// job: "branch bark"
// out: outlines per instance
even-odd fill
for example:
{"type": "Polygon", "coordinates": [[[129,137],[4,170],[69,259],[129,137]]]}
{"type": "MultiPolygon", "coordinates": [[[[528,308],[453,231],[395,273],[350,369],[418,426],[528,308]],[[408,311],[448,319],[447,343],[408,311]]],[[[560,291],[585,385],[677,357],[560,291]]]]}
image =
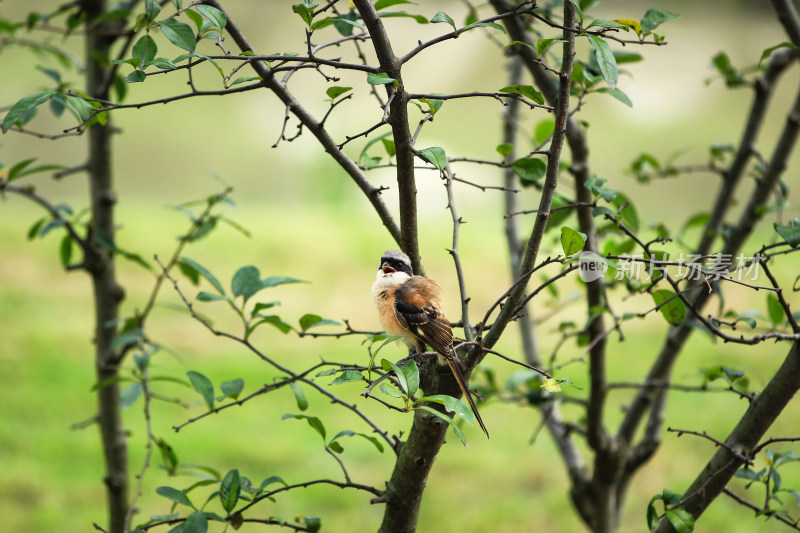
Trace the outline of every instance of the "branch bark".
{"type": "Polygon", "coordinates": [[[398,193],[400,216],[400,246],[411,259],[413,272],[420,274],[423,272],[419,251],[417,220],[416,188],[412,137],[409,125],[408,106],[408,94],[403,83],[402,72],[402,62],[395,56],[387,33],[382,21],[371,3],[366,0],[354,0],[354,5],[359,12],[371,37],[375,51],[383,72],[395,80],[396,84],[386,84],[387,90],[392,95],[388,120],[392,130],[396,153],[398,193]]]}
{"type": "MultiPolygon", "coordinates": [[[[725,441],[725,445],[717,448],[717,451],[685,493],[682,507],[696,518],[720,495],[731,478],[751,455],[761,439],[800,387],[800,343],[795,342],[782,365],[761,393],[756,398],[725,441]]],[[[667,518],[662,518],[655,533],[666,533],[675,531],[667,518]]]]}
{"type": "MultiPolygon", "coordinates": [[[[85,252],[85,268],[91,277],[94,295],[95,317],[95,359],[97,383],[103,383],[118,377],[118,359],[111,346],[116,333],[120,303],[125,295],[116,278],[113,252],[114,232],[114,208],[116,197],[113,188],[111,153],[112,126],[95,124],[88,128],[88,171],[92,222],[90,235],[85,252]]],[[[126,438],[121,414],[119,382],[114,382],[98,389],[98,417],[106,466],[105,481],[110,533],[124,533],[129,501],[128,457],[126,438]]],[[[106,0],[82,0],[81,6],[86,15],[86,66],[87,92],[93,98],[108,99],[104,58],[109,58],[109,51],[116,38],[113,32],[100,31],[105,25],[95,26],[95,20],[107,12],[106,0]]]]}

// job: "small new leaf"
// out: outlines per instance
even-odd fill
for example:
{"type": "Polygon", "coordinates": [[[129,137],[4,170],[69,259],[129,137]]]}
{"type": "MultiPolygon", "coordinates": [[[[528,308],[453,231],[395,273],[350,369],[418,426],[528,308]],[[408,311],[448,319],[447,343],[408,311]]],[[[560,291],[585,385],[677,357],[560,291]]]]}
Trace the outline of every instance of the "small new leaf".
{"type": "Polygon", "coordinates": [[[324,441],[326,437],[326,431],[324,426],[322,422],[319,418],[311,416],[303,415],[290,414],[286,414],[281,418],[284,420],[292,418],[297,419],[305,419],[310,426],[321,435],[324,441]]]}
{"type": "Polygon", "coordinates": [[[326,92],[327,96],[333,100],[342,95],[352,90],[352,87],[332,86],[327,89],[326,92]]]}
{"type": "Polygon", "coordinates": [[[294,381],[289,383],[289,387],[295,397],[296,403],[298,407],[301,411],[305,411],[309,405],[307,398],[306,398],[302,388],[298,382],[294,381]]]}
{"type": "Polygon", "coordinates": [[[431,147],[419,151],[420,155],[427,161],[434,165],[438,170],[443,171],[448,163],[444,149],[437,147],[431,147]]]}
{"type": "Polygon", "coordinates": [[[785,226],[774,223],[774,229],[784,240],[788,244],[793,248],[796,248],[800,243],[800,223],[785,226]]]}
{"type": "Polygon", "coordinates": [[[544,104],[544,99],[542,93],[530,85],[512,85],[501,88],[498,92],[502,93],[519,94],[539,104],[544,104]]]}
{"type": "Polygon", "coordinates": [[[170,500],[179,504],[188,506],[194,508],[194,506],[188,497],[183,491],[173,488],[174,487],[161,486],[156,489],[156,493],[170,500]]]}
{"type": "Polygon", "coordinates": [[[187,375],[193,387],[203,398],[210,411],[214,409],[214,400],[213,385],[210,379],[198,372],[194,371],[188,371],[187,375]]]}
{"type": "Polygon", "coordinates": [[[659,8],[650,8],[645,14],[641,21],[641,30],[643,34],[647,34],[651,32],[662,23],[680,18],[680,15],[672,13],[666,10],[659,8]]]}
{"type": "Polygon", "coordinates": [[[773,326],[779,326],[784,320],[784,310],[778,298],[774,293],[771,292],[766,294],[768,314],[773,326]]]}
{"type": "Polygon", "coordinates": [[[565,226],[561,228],[561,242],[563,251],[567,257],[572,255],[582,250],[586,242],[586,235],[565,226]]]}
{"type": "Polygon", "coordinates": [[[395,84],[397,87],[397,80],[393,78],[389,77],[389,75],[385,73],[380,73],[376,74],[368,74],[367,78],[367,82],[372,85],[383,85],[391,83],[395,84]]]}
{"type": "Polygon", "coordinates": [[[233,400],[237,400],[243,389],[244,385],[244,381],[241,377],[233,380],[220,383],[220,388],[225,398],[232,398],[233,400]]]}
{"type": "Polygon", "coordinates": [[[446,23],[453,27],[453,31],[457,33],[457,29],[455,24],[453,20],[450,16],[440,10],[430,21],[432,23],[446,23]]]}
{"type": "Polygon", "coordinates": [[[666,320],[672,325],[680,325],[686,317],[687,310],[685,304],[680,298],[675,297],[675,292],[665,289],[652,292],[653,300],[666,320]]]}

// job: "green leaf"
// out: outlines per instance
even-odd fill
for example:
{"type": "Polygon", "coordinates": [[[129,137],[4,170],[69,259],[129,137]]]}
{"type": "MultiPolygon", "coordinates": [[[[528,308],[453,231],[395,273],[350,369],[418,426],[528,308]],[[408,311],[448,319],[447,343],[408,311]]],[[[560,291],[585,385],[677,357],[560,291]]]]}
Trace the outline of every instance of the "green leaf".
{"type": "Polygon", "coordinates": [[[255,317],[259,312],[263,310],[272,308],[280,305],[280,302],[274,301],[276,302],[260,302],[255,304],[251,313],[251,317],[255,317]]]}
{"type": "Polygon", "coordinates": [[[423,402],[432,402],[442,404],[447,411],[458,415],[465,419],[469,424],[474,425],[475,421],[475,417],[469,406],[464,402],[459,399],[446,395],[431,395],[422,398],[414,403],[423,402]]]}
{"type": "Polygon", "coordinates": [[[674,291],[663,289],[652,292],[652,296],[655,303],[668,323],[676,326],[681,324],[686,317],[687,310],[684,303],[680,298],[676,297],[674,291]]]}
{"type": "Polygon", "coordinates": [[[737,87],[744,84],[744,79],[741,73],[736,70],[731,63],[728,55],[724,52],[720,52],[712,58],[712,63],[723,78],[727,87],[737,87]]]}
{"type": "MultiPolygon", "coordinates": [[[[42,165],[31,168],[27,168],[31,164],[36,161],[37,158],[31,158],[22,161],[12,166],[8,171],[5,177],[5,181],[8,183],[25,176],[40,172],[43,172],[51,170],[58,170],[66,168],[64,165],[55,165],[51,164],[47,165],[42,165]]],[[[0,163],[0,170],[2,170],[2,166],[0,163]]]]}
{"type": "Polygon", "coordinates": [[[121,333],[114,337],[111,343],[110,348],[114,350],[124,347],[137,344],[144,339],[144,332],[140,329],[136,329],[134,330],[121,333]]]}
{"type": "Polygon", "coordinates": [[[326,92],[327,96],[333,100],[335,100],[339,96],[348,92],[352,90],[352,87],[332,86],[327,89],[326,92]]]}
{"type": "Polygon", "coordinates": [[[138,60],[137,64],[133,65],[138,69],[142,69],[151,64],[156,56],[157,50],[157,46],[154,40],[148,35],[144,35],[134,44],[132,51],[132,56],[138,60]]]}
{"type": "Polygon", "coordinates": [[[132,72],[125,77],[125,83],[141,83],[148,78],[146,73],[142,70],[137,69],[132,72]]]}
{"type": "MultiPolygon", "coordinates": [[[[178,464],[178,459],[173,448],[168,443],[162,439],[158,439],[157,444],[159,449],[163,464],[169,475],[175,475],[178,464]]],[[[181,494],[187,503],[180,501],[177,502],[194,507],[183,492],[177,491],[182,493],[181,494]]],[[[173,498],[160,493],[157,488],[156,492],[173,500],[173,498]]],[[[167,487],[161,487],[172,491],[177,490],[167,487]]]]}
{"type": "Polygon", "coordinates": [[[198,301],[205,302],[217,301],[224,300],[228,300],[227,296],[209,292],[205,291],[201,291],[197,294],[196,298],[198,301]]]}
{"type": "Polygon", "coordinates": [[[720,369],[723,374],[724,379],[732,386],[736,380],[737,380],[745,376],[745,372],[733,369],[723,366],[721,366],[720,369]]]}
{"type": "Polygon", "coordinates": [[[169,59],[165,58],[155,58],[152,64],[158,68],[163,70],[174,69],[178,66],[169,59]]]}
{"type": "Polygon", "coordinates": [[[263,78],[256,76],[241,76],[243,77],[238,77],[228,84],[229,87],[234,86],[238,84],[245,83],[252,81],[256,81],[257,80],[262,82],[263,78]]]}
{"type": "Polygon", "coordinates": [[[419,101],[427,105],[431,115],[435,115],[439,110],[443,106],[444,100],[432,98],[420,98],[419,101]]]}
{"type": "Polygon", "coordinates": [[[261,281],[262,288],[270,288],[285,284],[296,283],[306,283],[306,281],[297,278],[280,276],[270,276],[261,281]]]}
{"type": "Polygon", "coordinates": [[[164,36],[175,45],[190,52],[194,52],[196,45],[196,40],[195,35],[189,25],[175,19],[169,19],[158,22],[164,36]]]}
{"type": "Polygon", "coordinates": [[[224,29],[226,25],[227,21],[225,14],[215,7],[203,4],[199,4],[194,8],[220,29],[224,29]]]}
{"type": "Polygon", "coordinates": [[[258,268],[254,266],[246,266],[240,268],[234,275],[232,279],[231,286],[233,297],[242,296],[245,302],[262,288],[262,284],[258,268]]]}
{"type": "Polygon", "coordinates": [[[182,268],[185,272],[190,269],[202,276],[211,283],[214,288],[221,294],[226,294],[221,284],[218,280],[212,273],[195,261],[187,257],[183,256],[181,259],[181,264],[188,268],[186,269],[182,268]]]}
{"type": "Polygon", "coordinates": [[[301,331],[305,331],[310,328],[319,326],[328,325],[341,325],[341,323],[330,319],[323,318],[318,315],[309,313],[302,316],[299,321],[301,329],[301,331]]]}
{"type": "Polygon", "coordinates": [[[221,482],[219,495],[223,509],[229,514],[230,514],[237,504],[241,490],[239,473],[237,469],[232,469],[226,474],[225,478],[221,482]]]}
{"type": "Polygon", "coordinates": [[[305,23],[310,27],[312,23],[313,15],[314,8],[317,7],[317,4],[310,4],[305,2],[302,4],[296,4],[292,6],[293,12],[298,14],[305,23]]]}
{"type": "Polygon", "coordinates": [[[419,153],[424,159],[432,164],[441,171],[444,171],[447,164],[447,158],[444,149],[437,147],[431,147],[419,151],[419,153]]]}
{"type": "Polygon", "coordinates": [[[346,370],[343,372],[332,381],[328,385],[338,385],[340,384],[361,381],[363,377],[362,373],[356,370],[346,370]]]}
{"type": "Polygon", "coordinates": [[[305,419],[310,426],[321,435],[324,441],[326,437],[326,431],[324,426],[322,422],[319,418],[311,416],[304,415],[290,414],[286,414],[282,416],[282,420],[291,419],[289,418],[298,419],[305,419]]]}
{"type": "Polygon", "coordinates": [[[555,378],[548,378],[542,382],[540,388],[545,391],[551,393],[556,393],[561,391],[560,382],[555,378]]]}
{"type": "Polygon", "coordinates": [[[194,506],[186,494],[182,491],[171,487],[165,486],[161,486],[156,489],[156,493],[170,500],[179,504],[195,508],[194,506]]]}
{"type": "Polygon", "coordinates": [[[396,153],[396,149],[394,141],[386,138],[380,138],[381,141],[389,157],[394,157],[396,153]]]}
{"type": "Polygon", "coordinates": [[[408,395],[411,396],[415,394],[418,390],[420,381],[419,370],[415,361],[411,360],[407,360],[400,368],[401,371],[406,381],[408,388],[408,395]]]}
{"type": "Polygon", "coordinates": [[[59,256],[61,264],[64,268],[68,268],[71,260],[73,248],[73,238],[68,234],[62,238],[59,250],[59,256]]]}
{"type": "Polygon", "coordinates": [[[181,533],[207,533],[208,527],[208,518],[204,512],[199,510],[187,516],[183,524],[183,528],[181,529],[181,533]]]}
{"type": "Polygon", "coordinates": [[[157,0],[146,0],[145,5],[145,15],[148,23],[154,22],[157,16],[160,12],[162,8],[161,7],[157,0]]]}
{"type": "Polygon", "coordinates": [[[295,397],[296,403],[299,410],[304,411],[308,408],[309,404],[307,399],[300,384],[296,381],[289,382],[289,387],[295,397]]]}
{"type": "Polygon", "coordinates": [[[768,315],[773,325],[778,327],[784,320],[784,310],[777,296],[772,291],[766,294],[768,315]]]}
{"type": "Polygon", "coordinates": [[[537,145],[542,145],[553,135],[555,126],[555,122],[551,119],[543,119],[535,128],[533,137],[534,141],[537,145]]]}
{"type": "Polygon", "coordinates": [[[367,440],[373,444],[377,448],[379,452],[383,453],[384,448],[380,441],[375,437],[365,434],[361,433],[357,433],[349,430],[343,430],[336,435],[330,442],[329,444],[334,442],[340,438],[346,436],[346,437],[359,436],[367,440]]]}
{"type": "Polygon", "coordinates": [[[385,73],[381,72],[376,74],[368,74],[367,78],[367,82],[372,85],[382,85],[392,83],[397,84],[397,80],[393,78],[389,77],[389,75],[385,73]]]}
{"type": "Polygon", "coordinates": [[[188,371],[186,374],[195,390],[202,396],[210,411],[214,409],[214,398],[213,385],[210,379],[198,372],[194,371],[188,371]]]}
{"type": "Polygon", "coordinates": [[[505,34],[506,33],[505,28],[501,25],[496,23],[490,22],[474,22],[464,27],[459,34],[461,34],[472,29],[479,27],[491,27],[497,29],[501,31],[505,34]]]}
{"type": "Polygon", "coordinates": [[[394,371],[399,383],[402,390],[406,395],[409,395],[409,386],[406,380],[405,375],[396,364],[386,359],[382,359],[381,364],[382,368],[386,371],[394,371]]]}
{"type": "Polygon", "coordinates": [[[800,243],[800,223],[795,223],[792,225],[785,226],[774,223],[773,226],[775,230],[784,240],[788,244],[793,248],[796,248],[800,243]]]}
{"type": "Polygon", "coordinates": [[[445,13],[440,11],[429,21],[432,23],[446,23],[453,27],[453,31],[457,31],[456,25],[451,17],[445,13]]]}
{"type": "Polygon", "coordinates": [[[427,412],[445,421],[452,427],[454,432],[459,439],[465,447],[468,447],[466,439],[462,432],[450,417],[442,413],[437,410],[425,405],[414,406],[416,410],[422,410],[427,412]]]}
{"type": "Polygon", "coordinates": [[[74,109],[76,118],[80,121],[85,121],[91,116],[94,111],[94,109],[91,104],[81,97],[70,95],[66,95],[66,98],[71,108],[74,109]]]}
{"type": "Polygon", "coordinates": [[[497,146],[496,150],[501,156],[506,157],[512,153],[513,153],[514,148],[513,144],[509,143],[504,143],[497,146]]]}
{"type": "Polygon", "coordinates": [[[519,94],[539,104],[544,104],[544,99],[542,93],[530,85],[512,85],[501,88],[498,92],[502,93],[519,94]]]}
{"type": "Polygon", "coordinates": [[[595,58],[602,74],[605,80],[611,89],[615,89],[618,79],[618,70],[616,60],[607,42],[603,39],[594,35],[586,35],[590,43],[595,50],[595,58]]]}
{"type": "Polygon", "coordinates": [[[288,486],[286,482],[282,478],[278,476],[271,476],[271,477],[264,479],[259,486],[258,493],[263,492],[266,487],[273,483],[280,483],[284,485],[284,486],[288,486]]]}
{"type": "Polygon", "coordinates": [[[310,533],[318,533],[321,529],[321,518],[316,516],[303,516],[303,523],[306,529],[310,533]]]}
{"type": "Polygon", "coordinates": [[[528,186],[543,178],[546,172],[546,165],[542,160],[534,158],[519,158],[511,165],[512,169],[519,177],[523,185],[528,186]]]}
{"type": "Polygon", "coordinates": [[[565,40],[561,39],[545,38],[547,39],[542,39],[538,42],[536,46],[536,50],[539,55],[540,56],[544,55],[549,48],[550,47],[555,44],[567,42],[565,40]]]}
{"type": "Polygon", "coordinates": [[[601,88],[596,91],[599,93],[603,93],[608,94],[629,107],[632,107],[632,102],[628,96],[622,91],[618,88],[610,89],[612,88],[601,88]]]}
{"type": "Polygon", "coordinates": [[[15,103],[8,112],[5,117],[2,124],[2,132],[6,133],[15,123],[20,122],[24,125],[29,120],[33,117],[32,113],[35,108],[48,100],[56,93],[51,90],[27,96],[15,103]]]}
{"type": "Polygon", "coordinates": [[[674,509],[667,509],[665,515],[667,519],[676,531],[678,533],[691,533],[694,529],[694,518],[689,512],[682,508],[676,508],[674,509]]]}
{"type": "Polygon", "coordinates": [[[264,323],[267,323],[275,327],[285,334],[294,329],[291,325],[283,321],[279,316],[275,315],[271,315],[267,316],[264,316],[257,322],[251,326],[248,332],[248,335],[260,325],[264,323]]]}
{"type": "Polygon", "coordinates": [[[584,186],[594,193],[602,197],[606,202],[613,202],[617,197],[619,193],[615,190],[602,187],[606,182],[606,180],[592,176],[585,182],[584,186]]]}
{"type": "Polygon", "coordinates": [[[615,209],[615,212],[621,212],[621,220],[630,229],[635,232],[638,232],[640,227],[640,218],[637,210],[629,197],[623,193],[618,193],[609,189],[604,189],[602,190],[614,192],[615,197],[611,202],[615,209]]]}
{"type": "Polygon", "coordinates": [[[381,13],[379,17],[383,18],[398,17],[411,18],[415,20],[419,24],[428,24],[429,22],[427,18],[421,15],[417,15],[411,14],[404,12],[387,12],[385,13],[381,13]]]}
{"type": "Polygon", "coordinates": [[[652,31],[662,23],[677,19],[681,16],[660,8],[650,8],[645,14],[641,21],[641,27],[642,33],[646,35],[652,31]]]}
{"type": "Polygon", "coordinates": [[[390,383],[384,382],[379,387],[382,392],[387,395],[396,398],[403,398],[405,395],[405,393],[390,383]]]}
{"type": "Polygon", "coordinates": [[[137,382],[129,385],[123,389],[120,393],[120,405],[123,410],[128,408],[135,403],[135,402],[141,394],[143,389],[141,382],[137,382]]]}
{"type": "Polygon", "coordinates": [[[629,26],[630,25],[617,22],[609,21],[602,19],[594,19],[586,28],[587,30],[593,27],[615,28],[620,29],[625,29],[626,32],[629,26]]]}
{"type": "Polygon", "coordinates": [[[231,398],[237,400],[243,389],[244,385],[244,381],[241,377],[233,380],[220,383],[220,388],[225,398],[231,398]]]}
{"type": "Polygon", "coordinates": [[[565,226],[561,228],[561,245],[566,257],[570,256],[582,250],[586,242],[586,235],[565,226]]]}
{"type": "Polygon", "coordinates": [[[760,67],[764,60],[768,58],[775,50],[782,48],[792,48],[796,50],[800,50],[797,46],[789,42],[785,42],[768,48],[763,51],[760,59],[758,65],[760,67]]]}
{"type": "Polygon", "coordinates": [[[377,12],[382,9],[396,5],[403,4],[413,4],[415,3],[408,0],[379,0],[374,4],[374,8],[377,12]]]}

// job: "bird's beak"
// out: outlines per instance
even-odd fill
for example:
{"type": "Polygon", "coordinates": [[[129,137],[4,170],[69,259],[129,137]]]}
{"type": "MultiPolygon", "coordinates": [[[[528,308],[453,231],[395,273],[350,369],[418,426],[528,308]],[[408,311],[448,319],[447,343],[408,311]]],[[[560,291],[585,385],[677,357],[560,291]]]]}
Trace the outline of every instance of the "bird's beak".
{"type": "Polygon", "coordinates": [[[397,271],[395,269],[388,265],[388,263],[384,263],[381,265],[381,269],[385,276],[386,275],[397,271]]]}

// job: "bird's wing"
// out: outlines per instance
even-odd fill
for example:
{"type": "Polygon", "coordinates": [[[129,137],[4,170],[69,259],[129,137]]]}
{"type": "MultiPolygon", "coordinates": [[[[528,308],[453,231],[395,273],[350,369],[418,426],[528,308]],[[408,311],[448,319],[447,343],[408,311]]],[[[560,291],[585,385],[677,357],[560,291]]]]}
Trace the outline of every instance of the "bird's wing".
{"type": "Polygon", "coordinates": [[[398,320],[402,326],[410,331],[423,343],[442,355],[447,356],[453,341],[452,330],[448,321],[440,309],[439,299],[441,290],[435,282],[417,276],[413,276],[396,290],[395,297],[395,312],[398,320]]]}

